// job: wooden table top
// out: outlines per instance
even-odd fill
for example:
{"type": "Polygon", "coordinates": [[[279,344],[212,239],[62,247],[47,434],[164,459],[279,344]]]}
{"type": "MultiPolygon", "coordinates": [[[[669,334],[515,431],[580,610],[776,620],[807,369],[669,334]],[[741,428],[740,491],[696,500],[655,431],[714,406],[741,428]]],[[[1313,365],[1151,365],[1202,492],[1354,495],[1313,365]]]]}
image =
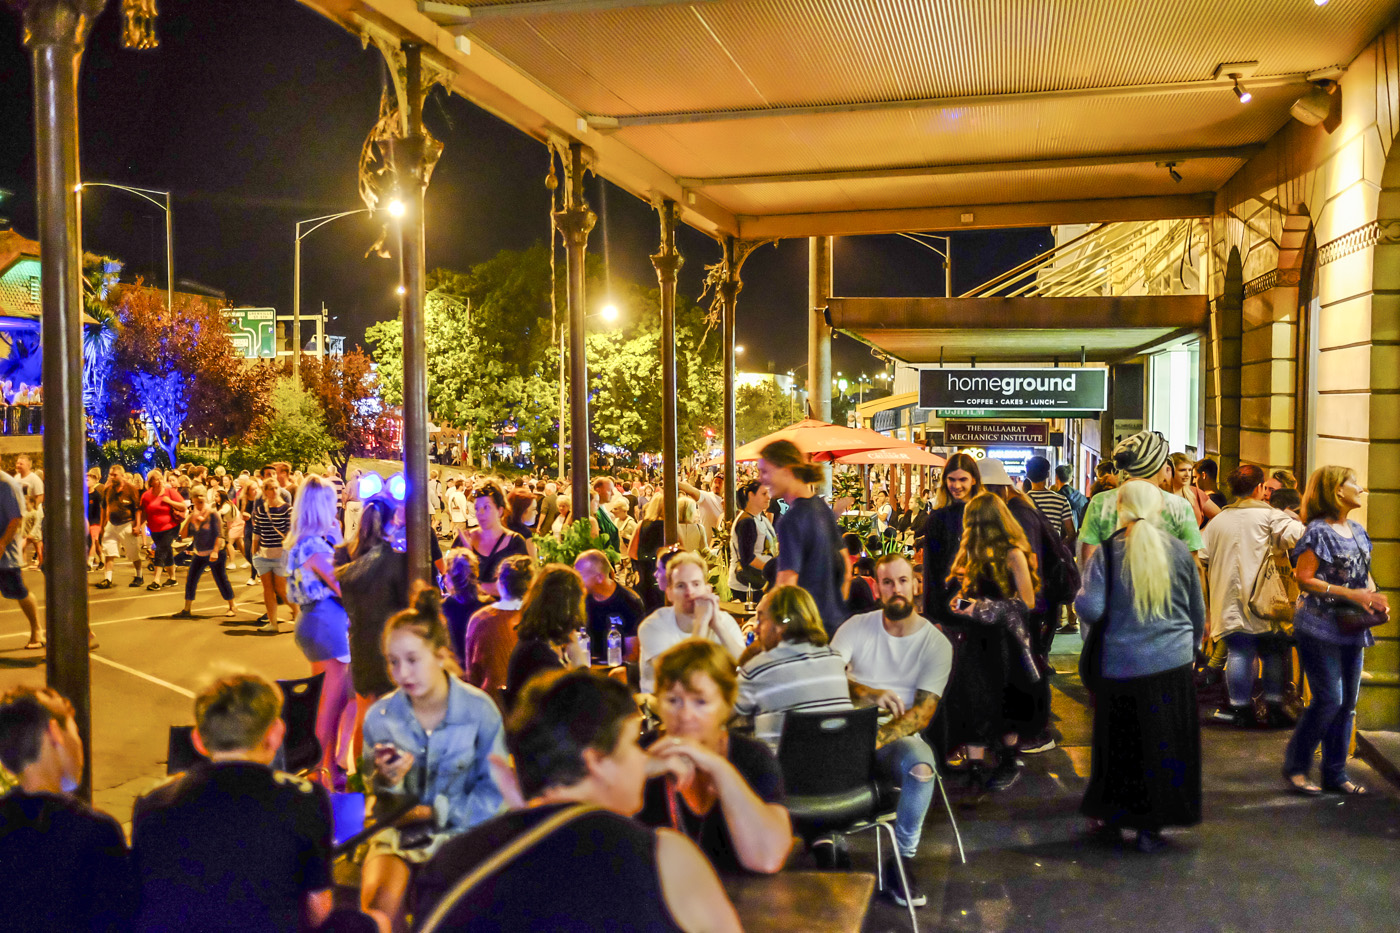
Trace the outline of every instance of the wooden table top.
{"type": "Polygon", "coordinates": [[[737,620],[742,621],[752,617],[756,614],[756,609],[746,609],[744,603],[736,601],[726,601],[720,603],[720,609],[728,613],[737,620]]]}
{"type": "Polygon", "coordinates": [[[737,911],[746,933],[789,933],[795,929],[806,933],[859,933],[875,886],[875,875],[863,872],[817,871],[786,871],[773,875],[744,875],[722,876],[723,885],[737,911]]]}

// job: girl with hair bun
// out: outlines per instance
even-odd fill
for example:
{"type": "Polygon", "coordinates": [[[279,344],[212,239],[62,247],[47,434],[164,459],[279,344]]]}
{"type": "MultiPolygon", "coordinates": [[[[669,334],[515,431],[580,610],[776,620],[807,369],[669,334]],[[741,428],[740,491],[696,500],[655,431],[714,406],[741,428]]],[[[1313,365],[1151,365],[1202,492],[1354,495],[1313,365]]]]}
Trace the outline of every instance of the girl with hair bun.
{"type": "Polygon", "coordinates": [[[833,633],[848,616],[845,603],[846,582],[849,566],[844,556],[841,533],[831,509],[813,491],[812,486],[825,478],[824,466],[810,462],[790,440],[777,440],[765,445],[760,452],[759,469],[761,482],[776,496],[787,502],[789,507],[778,526],[778,548],[776,586],[797,585],[806,590],[813,598],[828,634],[833,633]]]}
{"type": "Polygon", "coordinates": [[[410,607],[392,616],[385,626],[383,645],[390,676],[398,689],[374,703],[364,721],[364,735],[367,754],[360,771],[371,776],[378,802],[410,796],[419,803],[394,825],[374,836],[362,870],[361,907],[385,928],[402,929],[405,894],[415,865],[424,864],[445,841],[498,814],[504,800],[487,767],[490,755],[504,756],[503,724],[495,702],[482,691],[463,682],[450,646],[438,591],[420,582],[413,589],[410,607]]]}

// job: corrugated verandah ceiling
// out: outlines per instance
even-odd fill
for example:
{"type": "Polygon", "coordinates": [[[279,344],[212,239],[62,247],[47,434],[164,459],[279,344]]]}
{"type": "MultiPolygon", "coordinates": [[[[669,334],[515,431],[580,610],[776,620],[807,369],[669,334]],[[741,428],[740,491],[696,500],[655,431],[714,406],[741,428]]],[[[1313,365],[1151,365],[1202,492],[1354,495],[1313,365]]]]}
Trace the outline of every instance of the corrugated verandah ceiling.
{"type": "Polygon", "coordinates": [[[474,4],[448,0],[302,0],[356,30],[367,21],[435,47],[458,75],[454,88],[538,138],[577,139],[594,150],[597,171],[644,198],[660,194],[680,200],[686,221],[713,232],[789,236],[957,226],[969,212],[974,226],[1198,216],[1211,210],[1208,196],[1289,119],[1289,106],[1309,88],[1306,76],[1345,65],[1398,13],[1400,0],[1337,0],[1320,8],[1311,0],[614,0],[520,0],[474,4]],[[1254,99],[1243,106],[1215,70],[1226,62],[1258,62],[1245,83],[1254,99]],[[1175,183],[1158,161],[1175,161],[1183,181],[1175,183]]]}

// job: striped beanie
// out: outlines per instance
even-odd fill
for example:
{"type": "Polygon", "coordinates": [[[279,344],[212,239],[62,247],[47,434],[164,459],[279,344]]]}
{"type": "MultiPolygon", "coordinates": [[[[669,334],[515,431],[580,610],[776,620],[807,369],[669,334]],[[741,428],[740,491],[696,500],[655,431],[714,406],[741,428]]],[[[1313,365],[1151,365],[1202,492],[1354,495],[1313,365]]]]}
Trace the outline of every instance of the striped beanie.
{"type": "Polygon", "coordinates": [[[1113,451],[1113,460],[1119,472],[1133,478],[1153,478],[1168,460],[1169,452],[1168,443],[1160,432],[1152,431],[1141,431],[1122,440],[1113,451]]]}

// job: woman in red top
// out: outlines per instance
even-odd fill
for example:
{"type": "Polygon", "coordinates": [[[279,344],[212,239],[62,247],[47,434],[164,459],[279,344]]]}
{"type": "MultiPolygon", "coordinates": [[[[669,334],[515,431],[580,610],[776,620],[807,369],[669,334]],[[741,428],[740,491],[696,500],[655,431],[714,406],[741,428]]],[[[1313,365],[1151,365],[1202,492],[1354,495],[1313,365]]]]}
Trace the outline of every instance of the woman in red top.
{"type": "Polygon", "coordinates": [[[173,545],[179,525],[186,515],[186,502],[174,488],[165,485],[164,475],[159,469],[150,471],[147,477],[147,488],[140,501],[141,519],[152,538],[154,580],[146,586],[148,590],[157,590],[164,586],[176,586],[175,578],[173,545]],[[169,579],[162,584],[162,574],[168,572],[169,579]]]}

